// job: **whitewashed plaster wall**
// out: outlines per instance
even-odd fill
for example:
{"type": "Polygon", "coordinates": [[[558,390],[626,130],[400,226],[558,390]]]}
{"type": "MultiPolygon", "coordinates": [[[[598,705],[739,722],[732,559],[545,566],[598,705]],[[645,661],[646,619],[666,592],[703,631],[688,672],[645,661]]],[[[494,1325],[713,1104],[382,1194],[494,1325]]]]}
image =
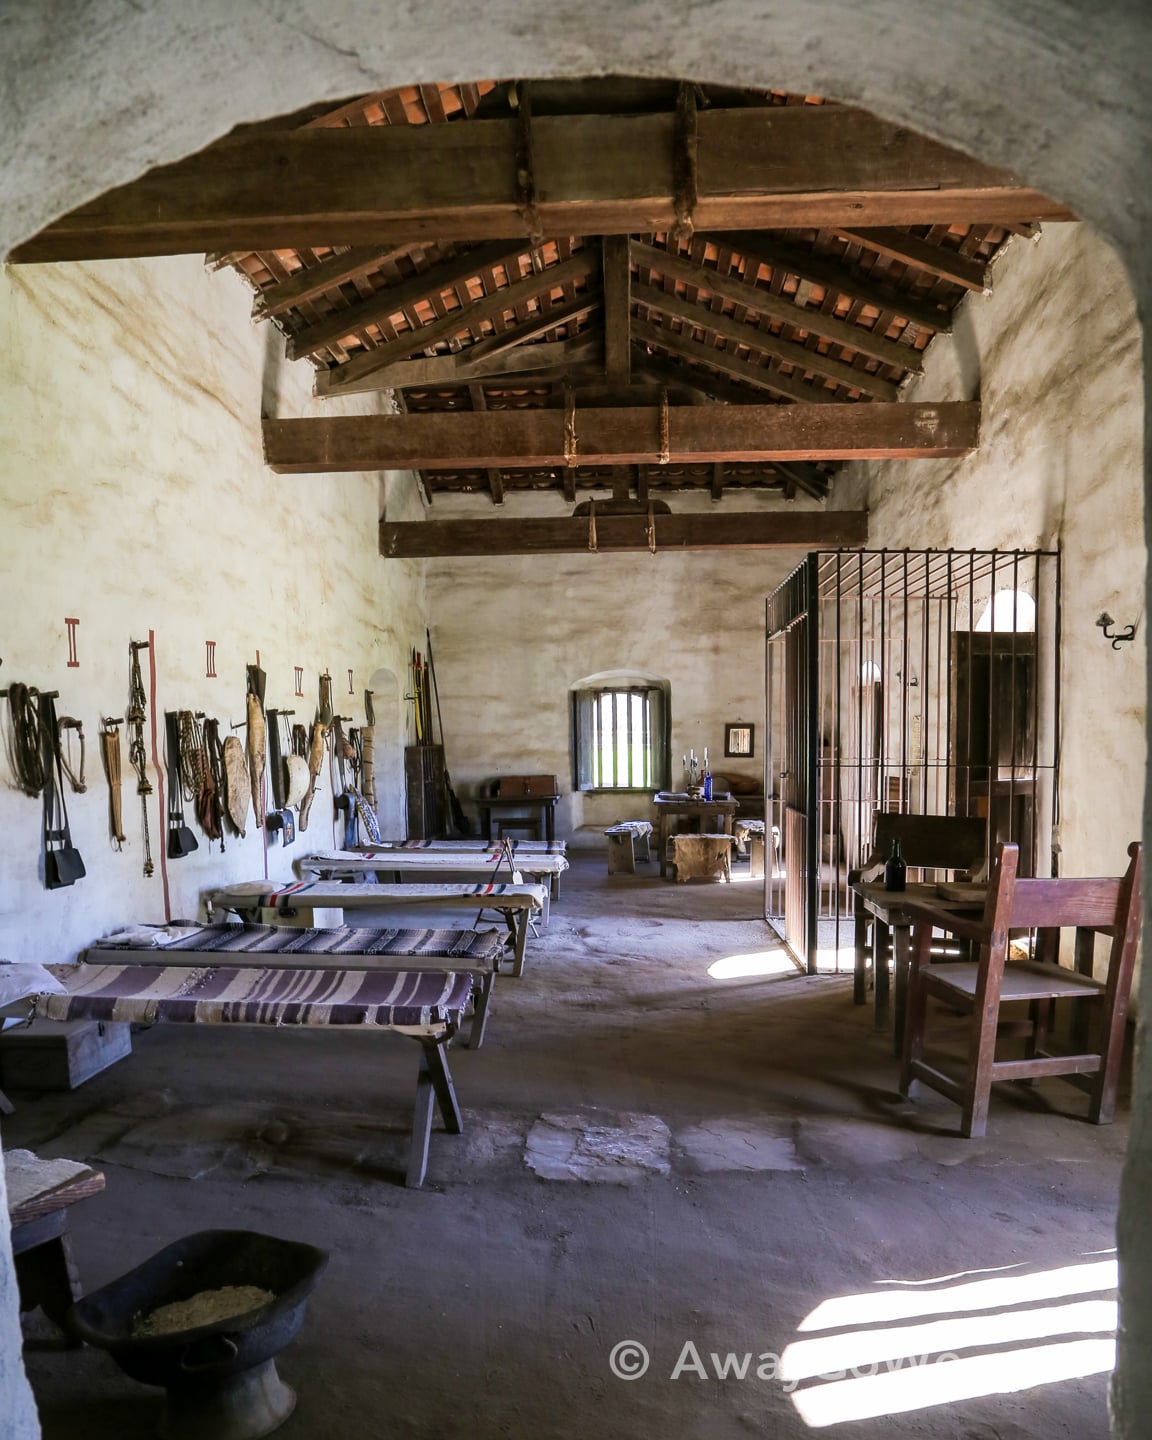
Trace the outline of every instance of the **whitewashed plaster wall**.
{"type": "Polygon", "coordinates": [[[870,509],[870,546],[1062,549],[1062,666],[1060,871],[1065,874],[1121,873],[1128,843],[1141,836],[1145,770],[1145,657],[1142,637],[1114,651],[1094,623],[1102,611],[1144,630],[1145,546],[1143,528],[1143,385],[1140,330],[1133,296],[1119,258],[1087,224],[1048,226],[1037,242],[1015,240],[995,267],[992,294],[967,298],[957,313],[952,337],[932,342],[922,378],[909,390],[908,399],[981,399],[982,413],[980,449],[964,459],[929,462],[887,462],[855,467],[844,488],[854,484],[870,509]]]}
{"type": "MultiPolygon", "coordinates": [[[[572,793],[569,690],[577,680],[600,671],[626,668],[670,681],[672,784],[683,783],[682,754],[707,748],[713,771],[762,775],[764,704],[764,598],[802,558],[802,550],[595,554],[428,561],[428,595],[449,767],[458,794],[502,773],[556,774],[563,794],[557,813],[557,834],[598,840],[605,824],[651,815],[650,796],[572,793]],[[724,724],[737,721],[756,725],[754,758],[724,761],[724,724]]],[[[506,503],[506,513],[570,514],[559,500],[515,497],[506,503]]],[[[437,497],[434,514],[500,515],[485,500],[444,503],[437,497]]],[[[729,493],[720,504],[725,509],[752,509],[785,503],[729,493]]],[[[712,507],[711,499],[677,495],[672,502],[677,511],[712,507]]],[[[817,508],[815,502],[796,500],[799,508],[817,508]]]]}
{"type": "MultiPolygon", "coordinates": [[[[163,826],[154,794],[149,803],[155,876],[143,878],[140,807],[124,741],[123,821],[128,844],[117,854],[109,843],[108,794],[97,749],[100,715],[124,716],[128,690],[128,644],[153,634],[161,754],[164,709],[193,708],[234,724],[244,719],[245,665],[257,657],[267,674],[267,703],[312,721],[319,672],[331,670],[338,712],[363,721],[363,691],[375,671],[406,675],[408,649],[423,640],[425,618],[422,562],[384,562],[378,554],[377,523],[382,508],[398,518],[420,515],[411,475],[275,476],[261,462],[260,409],[292,415],[313,413],[307,367],[281,365],[282,339],[250,322],[251,294],[233,273],[208,274],[198,258],[5,269],[0,285],[0,687],[14,680],[60,691],[59,712],[81,718],[88,743],[88,792],[68,798],[73,830],[88,876],[69,889],[47,892],[38,874],[40,804],[14,790],[7,762],[0,762],[0,956],[60,962],[115,925],[164,919],[163,826]],[[68,668],[64,617],[78,617],[78,668],[68,668]],[[206,678],[206,640],[216,641],[216,679],[206,678]],[[294,698],[294,666],[303,666],[305,699],[294,698]]],[[[196,916],[202,891],[223,880],[265,875],[263,838],[250,817],[246,838],[208,847],[166,866],[172,916],[196,916]]],[[[325,775],[304,843],[332,841],[330,778],[325,775]]],[[[397,825],[402,814],[399,766],[378,778],[386,822],[397,825]]],[[[296,847],[268,849],[267,874],[287,878],[296,847]]],[[[381,747],[397,754],[402,736],[381,735],[381,747]]]]}

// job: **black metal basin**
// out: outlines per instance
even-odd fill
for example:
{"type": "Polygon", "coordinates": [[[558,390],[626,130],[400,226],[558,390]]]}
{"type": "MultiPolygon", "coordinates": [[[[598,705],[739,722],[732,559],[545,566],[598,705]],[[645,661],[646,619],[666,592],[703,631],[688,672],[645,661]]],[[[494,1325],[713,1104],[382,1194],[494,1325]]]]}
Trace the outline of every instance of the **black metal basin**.
{"type": "Polygon", "coordinates": [[[169,1400],[160,1433],[174,1440],[203,1436],[216,1440],[251,1440],[280,1426],[291,1412],[296,1396],[277,1376],[272,1358],[296,1336],[303,1322],[306,1301],[328,1260],[326,1250],[249,1231],[203,1231],[177,1240],[128,1273],[77,1302],[68,1314],[69,1329],[81,1340],[109,1352],[126,1375],[142,1383],[165,1387],[169,1400]],[[152,1337],[132,1333],[141,1316],[162,1306],[227,1286],[255,1286],[273,1293],[274,1299],[248,1312],[184,1331],[152,1337]]]}

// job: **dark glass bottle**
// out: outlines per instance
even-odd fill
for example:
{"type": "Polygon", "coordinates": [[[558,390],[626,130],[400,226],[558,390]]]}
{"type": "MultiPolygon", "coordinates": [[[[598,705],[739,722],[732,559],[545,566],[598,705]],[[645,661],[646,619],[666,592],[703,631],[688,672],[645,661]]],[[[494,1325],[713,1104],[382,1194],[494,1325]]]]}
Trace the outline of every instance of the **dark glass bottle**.
{"type": "Polygon", "coordinates": [[[894,838],[892,852],[885,866],[884,877],[884,887],[886,891],[904,891],[906,887],[907,866],[901,852],[901,846],[899,838],[894,838]]]}

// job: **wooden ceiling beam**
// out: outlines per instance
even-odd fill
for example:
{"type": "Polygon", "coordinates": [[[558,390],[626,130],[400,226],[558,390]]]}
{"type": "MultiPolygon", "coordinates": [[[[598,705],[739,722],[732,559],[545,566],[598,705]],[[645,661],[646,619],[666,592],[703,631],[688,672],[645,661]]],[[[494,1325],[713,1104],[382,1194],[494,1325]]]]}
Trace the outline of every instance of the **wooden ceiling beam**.
{"type": "MultiPolygon", "coordinates": [[[[804,404],[831,404],[836,402],[831,391],[810,385],[797,378],[787,376],[724,350],[692,339],[682,332],[673,331],[669,326],[656,326],[635,317],[632,327],[634,339],[641,344],[655,346],[699,366],[709,366],[762,391],[804,404]]],[[[684,375],[684,383],[706,386],[706,376],[684,375]]]]}
{"type": "Polygon", "coordinates": [[[867,277],[858,276],[834,259],[784,243],[770,236],[737,231],[713,233],[709,238],[739,252],[753,266],[764,265],[775,271],[780,269],[883,312],[894,312],[920,328],[933,333],[951,333],[951,316],[929,301],[879,284],[867,277]]]}
{"type": "Polygon", "coordinates": [[[544,307],[527,322],[509,328],[468,347],[464,353],[470,364],[476,364],[505,354],[525,344],[536,340],[562,325],[577,322],[601,306],[600,290],[590,290],[568,304],[544,307]]]}
{"type": "MultiPolygon", "coordinates": [[[[234,132],[191,157],[163,166],[80,207],[15,249],[8,258],[17,263],[378,243],[382,233],[394,241],[489,240],[528,232],[517,182],[517,158],[524,144],[518,120],[470,120],[460,123],[234,132]]],[[[696,122],[696,229],[742,229],[1008,222],[1074,218],[1068,209],[1021,185],[1013,176],[873,115],[842,105],[700,110],[696,122]]],[[[667,114],[538,116],[531,122],[533,221],[554,235],[650,232],[675,225],[676,117],[667,114]]]]}
{"type": "MultiPolygon", "coordinates": [[[[498,467],[486,467],[486,476],[493,505],[504,505],[504,486],[502,473],[498,467]]],[[[473,412],[483,412],[487,410],[487,401],[482,384],[474,383],[468,386],[473,412]]]]}
{"type": "Polygon", "coordinates": [[[602,284],[604,303],[605,365],[609,383],[627,386],[631,380],[630,368],[631,364],[630,314],[631,266],[628,237],[611,235],[602,238],[602,284]]]}
{"type": "Polygon", "coordinates": [[[585,331],[568,340],[536,343],[476,363],[469,351],[399,361],[370,373],[352,384],[343,379],[338,389],[331,380],[340,370],[318,371],[314,387],[316,395],[370,393],[378,390],[463,384],[472,379],[555,379],[585,367],[601,373],[600,359],[602,343],[598,332],[585,331]]]}
{"type": "Polygon", "coordinates": [[[327,394],[346,393],[353,384],[393,363],[452,339],[464,330],[476,330],[484,323],[524,302],[571,282],[584,279],[599,270],[599,256],[592,249],[580,251],[556,265],[534,272],[512,284],[450,311],[431,323],[398,335],[395,339],[358,354],[329,373],[327,394]]]}
{"type": "Polygon", "coordinates": [[[406,253],[411,245],[405,244],[392,247],[353,247],[329,258],[314,266],[299,270],[287,279],[262,291],[254,300],[252,319],[258,322],[272,318],[294,307],[316,299],[322,295],[368,273],[406,253]]]}
{"type": "MultiPolygon", "coordinates": [[[[875,404],[724,406],[681,406],[667,411],[667,459],[673,463],[740,462],[952,457],[970,454],[978,445],[980,406],[975,402],[875,404]]],[[[569,465],[565,412],[552,409],[263,420],[265,462],[277,473],[329,473],[398,469],[449,469],[461,466],[515,468],[569,465]]],[[[576,408],[575,412],[575,453],[581,464],[655,464],[663,453],[661,408],[576,408]]]]}
{"type": "MultiPolygon", "coordinates": [[[[656,550],[799,548],[806,549],[852,547],[867,543],[867,515],[865,511],[799,511],[792,509],[758,511],[620,515],[596,514],[595,525],[597,551],[648,551],[651,527],[656,550]]],[[[590,519],[583,517],[526,517],[517,519],[380,522],[380,553],[389,558],[456,557],[528,554],[585,553],[589,550],[590,519]]]]}
{"type": "Polygon", "coordinates": [[[811,373],[816,380],[831,379],[837,384],[885,401],[894,401],[899,395],[899,386],[894,382],[808,349],[802,345],[774,336],[771,332],[714,311],[656,287],[633,286],[633,300],[670,318],[680,319],[686,326],[695,327],[794,367],[794,379],[799,384],[804,373],[811,373]]]}
{"type": "Polygon", "coordinates": [[[357,334],[367,326],[381,323],[393,315],[422,303],[428,303],[443,292],[479,275],[481,271],[492,266],[512,265],[527,248],[524,243],[509,239],[477,247],[466,251],[396,284],[384,287],[369,297],[293,334],[286,345],[287,358],[293,360],[314,354],[333,343],[357,334]]]}
{"type": "Polygon", "coordinates": [[[630,248],[633,259],[640,265],[797,329],[826,338],[830,341],[906,371],[920,372],[924,366],[921,354],[910,346],[875,335],[858,326],[801,306],[735,274],[723,274],[710,266],[702,265],[657,247],[633,241],[630,248]]]}
{"type": "Polygon", "coordinates": [[[851,242],[858,243],[885,256],[977,293],[989,293],[991,284],[987,262],[931,243],[904,230],[887,228],[876,229],[844,228],[836,226],[836,233],[851,242]]]}

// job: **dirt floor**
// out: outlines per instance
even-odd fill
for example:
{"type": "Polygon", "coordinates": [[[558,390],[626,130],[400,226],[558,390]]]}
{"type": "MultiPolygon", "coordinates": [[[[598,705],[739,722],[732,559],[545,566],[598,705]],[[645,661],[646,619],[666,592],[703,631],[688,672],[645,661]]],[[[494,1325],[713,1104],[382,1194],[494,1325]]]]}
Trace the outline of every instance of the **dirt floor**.
{"type": "MultiPolygon", "coordinates": [[[[824,1425],[843,1440],[963,1437],[967,1440],[1104,1440],[1107,1375],[1049,1379],[1098,1369],[1109,1345],[1115,1205],[1128,1116],[1102,1130],[1081,1122],[1085,1099],[1061,1082],[997,1091],[987,1140],[958,1139],[956,1110],[940,1097],[900,1098],[890,1039],[874,1030],[870,1007],[853,1007],[849,977],[800,977],[760,921],[760,885],[677,885],[649,876],[606,878],[604,856],[578,855],[522,980],[500,979],[485,1047],[450,1052],[466,1133],[433,1135],[428,1181],[421,1191],[402,1188],[417,1048],[393,1036],[161,1027],[133,1035],[133,1056],[71,1094],[23,1098],[3,1129],[4,1144],[98,1163],[108,1190],[73,1209],[74,1252],[88,1290],[111,1280],[181,1235],[214,1227],[243,1227],[326,1246],[332,1258],[279,1370],[300,1396],[283,1440],[474,1437],[801,1437],[824,1425]],[[615,1378],[641,1362],[621,1341],[645,1346],[650,1365],[639,1378],[615,1378]],[[718,980],[709,966],[769,971],[718,980]]],[[[161,1394],[125,1378],[104,1352],[62,1349],[42,1316],[29,1319],[27,1362],[48,1440],[151,1435],[161,1394]]]]}

